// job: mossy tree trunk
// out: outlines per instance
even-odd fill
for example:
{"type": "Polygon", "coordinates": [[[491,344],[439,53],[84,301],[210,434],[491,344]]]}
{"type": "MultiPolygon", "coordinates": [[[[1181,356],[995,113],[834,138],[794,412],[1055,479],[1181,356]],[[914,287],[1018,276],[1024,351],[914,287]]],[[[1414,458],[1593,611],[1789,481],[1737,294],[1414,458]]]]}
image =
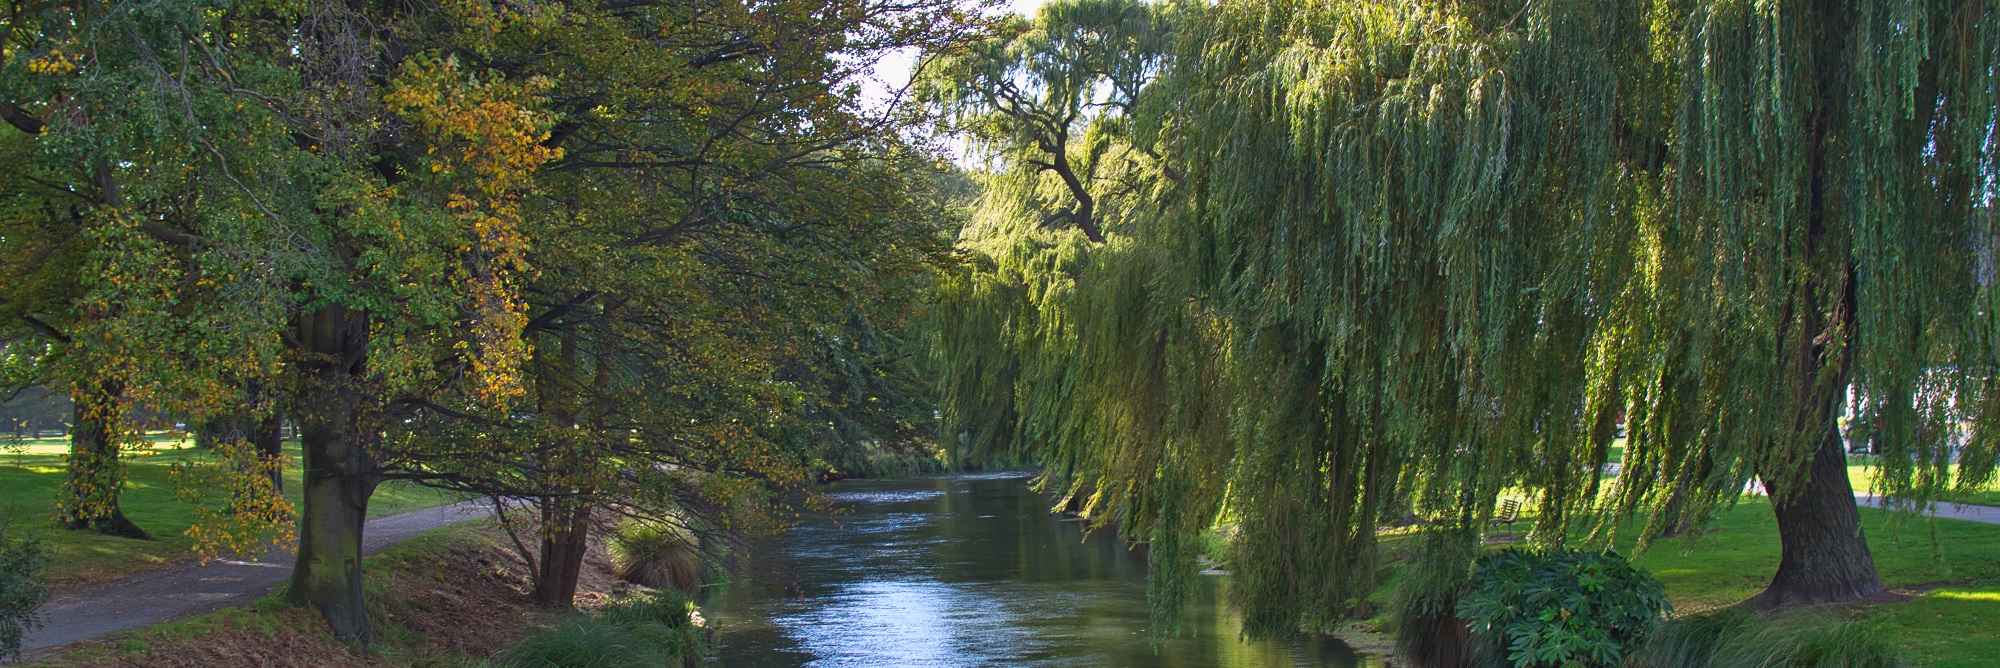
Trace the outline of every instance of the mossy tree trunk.
{"type": "Polygon", "coordinates": [[[296,403],[303,459],[302,509],[297,557],[287,598],[292,604],[317,608],[337,638],[350,642],[365,643],[374,640],[364,601],[361,549],[368,502],[378,481],[367,445],[374,432],[367,428],[360,386],[365,360],[367,322],[364,314],[331,304],[299,317],[298,339],[302,348],[301,383],[296,403]]]}

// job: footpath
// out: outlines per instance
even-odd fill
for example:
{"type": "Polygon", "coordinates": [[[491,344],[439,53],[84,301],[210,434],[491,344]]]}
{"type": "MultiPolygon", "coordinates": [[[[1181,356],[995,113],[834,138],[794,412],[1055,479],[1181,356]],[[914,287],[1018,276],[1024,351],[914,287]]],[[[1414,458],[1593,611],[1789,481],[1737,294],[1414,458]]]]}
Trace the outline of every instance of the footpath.
{"type": "MultiPolygon", "coordinates": [[[[1944,519],[1961,520],[1996,525],[2000,525],[2000,507],[1967,504],[1939,501],[1925,514],[1944,519]]],[[[1857,504],[1866,507],[1887,508],[1882,497],[1863,492],[1855,492],[1857,504]]]]}
{"type": "MultiPolygon", "coordinates": [[[[22,647],[25,659],[51,654],[53,648],[111,633],[255,601],[289,578],[294,561],[290,551],[276,550],[255,561],[217,560],[201,565],[145,573],[59,592],[41,611],[43,626],[27,634],[22,647]]],[[[470,501],[369,520],[363,533],[363,555],[370,555],[430,530],[491,515],[491,505],[482,501],[470,501]]]]}

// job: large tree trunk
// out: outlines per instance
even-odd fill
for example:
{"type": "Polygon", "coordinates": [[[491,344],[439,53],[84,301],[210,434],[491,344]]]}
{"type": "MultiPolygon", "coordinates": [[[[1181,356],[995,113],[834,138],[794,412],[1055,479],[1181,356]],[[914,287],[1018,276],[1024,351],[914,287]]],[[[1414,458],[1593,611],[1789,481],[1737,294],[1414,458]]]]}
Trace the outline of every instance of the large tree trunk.
{"type": "Polygon", "coordinates": [[[1804,113],[1808,175],[1806,217],[1796,275],[1779,334],[1781,363],[1787,366],[1785,379],[1792,419],[1790,438],[1812,438],[1808,443],[1775,443],[1762,475],[1777,521],[1782,549],[1780,566],[1768,588],[1752,601],[1759,609],[1854,600],[1884,591],[1866,543],[1847,470],[1837,423],[1856,361],[1852,338],[1857,330],[1857,272],[1839,229],[1840,177],[1832,172],[1833,155],[1841,149],[1836,134],[1842,126],[1847,90],[1840,61],[1845,58],[1850,9],[1839,0],[1821,0],[1792,17],[1791,31],[1807,44],[1819,103],[1804,113]]]}
{"type": "Polygon", "coordinates": [[[1768,485],[1782,545],[1781,564],[1769,587],[1752,602],[1760,609],[1855,600],[1885,591],[1878,575],[1862,529],[1838,433],[1830,432],[1820,445],[1803,488],[1786,495],[1768,485]]]}
{"type": "Polygon", "coordinates": [[[367,444],[374,431],[365,427],[360,382],[365,362],[366,316],[335,305],[299,317],[298,338],[302,346],[301,383],[296,402],[303,458],[303,502],[296,564],[286,599],[294,604],[314,607],[322,614],[337,638],[366,644],[374,639],[364,603],[361,549],[368,501],[377,482],[367,444]]]}
{"type": "Polygon", "coordinates": [[[74,530],[93,528],[103,534],[150,541],[150,535],[123,514],[118,498],[126,485],[124,465],[119,461],[118,429],[123,428],[122,382],[84,379],[78,381],[72,394],[74,410],[74,426],[70,433],[72,444],[69,459],[69,476],[61,492],[60,505],[64,524],[74,530]]]}

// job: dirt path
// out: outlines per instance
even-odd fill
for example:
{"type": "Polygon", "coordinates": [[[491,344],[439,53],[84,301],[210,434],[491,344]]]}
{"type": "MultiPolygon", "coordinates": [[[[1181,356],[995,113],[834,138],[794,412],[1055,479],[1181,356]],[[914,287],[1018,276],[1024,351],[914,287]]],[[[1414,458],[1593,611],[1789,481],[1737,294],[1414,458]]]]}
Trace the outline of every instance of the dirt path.
{"type": "MultiPolygon", "coordinates": [[[[1940,501],[1933,514],[1938,518],[1968,521],[1996,525],[2000,525],[2000,507],[1965,504],[1940,501]]],[[[1855,492],[1857,504],[1867,507],[1883,507],[1883,498],[1862,492],[1855,492]]]]}
{"type": "MultiPolygon", "coordinates": [[[[141,574],[63,591],[42,609],[43,627],[27,634],[23,646],[25,657],[49,654],[46,650],[110,633],[253,601],[290,576],[293,556],[281,549],[255,561],[218,560],[207,564],[141,574]]],[[[368,521],[364,534],[363,553],[369,555],[435,528],[490,515],[490,504],[474,501],[414,511],[368,521]]]]}

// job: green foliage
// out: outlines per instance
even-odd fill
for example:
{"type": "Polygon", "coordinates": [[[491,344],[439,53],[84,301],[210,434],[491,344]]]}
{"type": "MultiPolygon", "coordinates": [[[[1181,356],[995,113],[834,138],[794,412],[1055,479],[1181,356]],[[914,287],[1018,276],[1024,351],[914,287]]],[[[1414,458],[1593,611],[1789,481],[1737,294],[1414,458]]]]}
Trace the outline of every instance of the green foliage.
{"type": "Polygon", "coordinates": [[[497,657],[495,664],[508,668],[650,668],[700,665],[706,649],[692,603],[677,593],[663,592],[653,596],[613,604],[596,615],[575,617],[548,631],[530,636],[497,657]]]}
{"type": "Polygon", "coordinates": [[[1820,613],[1800,613],[1767,620],[1744,608],[1735,607],[1658,623],[1649,634],[1641,654],[1634,664],[1643,668],[1753,668],[1790,667],[1903,668],[1915,665],[1879,627],[1868,622],[1846,621],[1820,613]]]}
{"type": "Polygon", "coordinates": [[[1506,549],[1480,558],[1467,593],[1456,609],[1479,641],[1514,666],[1618,666],[1638,646],[1648,628],[1670,610],[1663,586],[1645,571],[1633,567],[1620,555],[1607,551],[1506,549]]]}
{"type": "MultiPolygon", "coordinates": [[[[1634,532],[1644,542],[1710,515],[1759,477],[1784,505],[1808,488],[1840,494],[1838,475],[1808,476],[1808,465],[1836,436],[1839,408],[1851,383],[1872,432],[1892,441],[1882,490],[1920,499],[1991,476],[2000,430],[1981,427],[1955,470],[1950,442],[1962,422],[1996,419],[1993,287],[1977,269],[1995,220],[1983,204],[2000,172],[1993,150],[2000,10],[1944,1],[1757,3],[1732,0],[1448,3],[1328,0],[1229,0],[1116,11],[1116,2],[1056,2],[979,50],[941,56],[936,100],[995,156],[980,209],[959,240],[971,261],[939,285],[934,341],[948,445],[1038,458],[1061,497],[1163,550],[1152,589],[1169,618],[1195,552],[1178,544],[1225,520],[1239,525],[1232,590],[1252,635],[1326,626],[1373,585],[1378,520],[1405,512],[1469,526],[1489,518],[1501,493],[1527,493],[1538,545],[1609,545],[1634,532]],[[1621,420],[1629,430],[1622,477],[1602,477],[1621,420]],[[1104,234],[1073,230],[1087,204],[1104,234]],[[1102,90],[1102,104],[1070,104],[1080,88],[1102,90]]],[[[1859,560],[1856,554],[1798,554],[1793,561],[1859,560]]]]}
{"type": "Polygon", "coordinates": [[[49,591],[42,577],[46,562],[39,543],[35,539],[15,540],[6,537],[6,523],[0,520],[0,661],[19,657],[24,634],[41,626],[37,610],[49,598],[49,591]]]}
{"type": "MultiPolygon", "coordinates": [[[[983,20],[952,2],[726,2],[719,5],[455,2],[417,13],[380,5],[164,0],[106,8],[62,0],[0,15],[0,153],[14,169],[0,177],[0,336],[7,379],[87,381],[107,408],[142,400],[201,421],[283,410],[306,429],[310,486],[343,494],[306,494],[298,580],[295,597],[356,616],[363,606],[328,601],[360,575],[354,560],[314,559],[357,535],[317,530],[356,518],[385,475],[485,494],[564,500],[566,514],[615,504],[638,514],[685,510],[737,531],[775,527],[774,492],[808,483],[825,433],[906,453],[928,432],[928,404],[900,342],[930,269],[946,260],[939,160],[866,105],[853,81],[876,59],[905,48],[939,49],[975,35],[983,20]]],[[[95,456],[69,507],[106,506],[121,486],[115,459],[95,456]]],[[[345,618],[335,628],[359,638],[366,621],[345,618]]]]}

